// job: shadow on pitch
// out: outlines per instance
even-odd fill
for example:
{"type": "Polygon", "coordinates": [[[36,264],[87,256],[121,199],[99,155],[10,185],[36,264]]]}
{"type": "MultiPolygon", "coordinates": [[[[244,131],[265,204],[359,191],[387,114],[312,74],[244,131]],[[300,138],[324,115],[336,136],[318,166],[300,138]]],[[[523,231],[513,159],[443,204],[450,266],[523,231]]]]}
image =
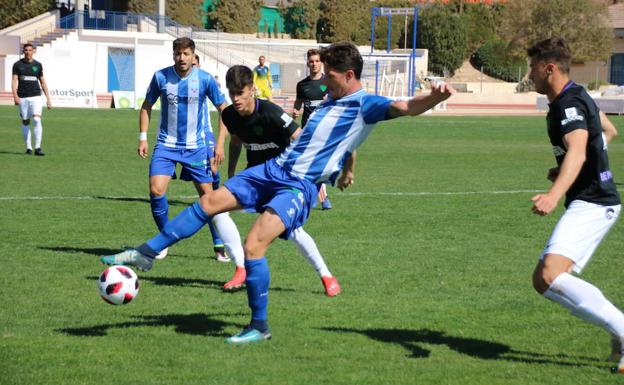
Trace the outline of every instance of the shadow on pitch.
{"type": "Polygon", "coordinates": [[[67,253],[82,253],[95,255],[100,256],[115,254],[121,251],[119,249],[99,248],[90,248],[68,247],[52,247],[40,246],[39,249],[52,251],[56,252],[67,253]]]}
{"type": "Polygon", "coordinates": [[[456,352],[480,359],[493,360],[503,360],[516,362],[570,366],[578,367],[583,366],[601,368],[606,368],[610,366],[603,361],[592,357],[574,356],[562,354],[551,355],[547,354],[516,350],[507,345],[501,343],[466,337],[459,337],[448,335],[443,332],[426,329],[413,330],[399,329],[358,329],[334,327],[327,327],[320,330],[343,333],[358,333],[381,342],[397,344],[409,351],[411,357],[416,359],[429,357],[431,351],[421,345],[445,345],[450,349],[456,352]]]}
{"type": "Polygon", "coordinates": [[[90,337],[105,336],[112,329],[123,329],[131,327],[173,327],[177,333],[201,336],[220,337],[229,337],[231,334],[224,332],[224,328],[233,326],[241,328],[245,325],[221,321],[211,317],[218,316],[232,316],[232,314],[220,314],[210,315],[195,313],[197,314],[180,314],[158,315],[135,316],[136,321],[104,324],[87,327],[57,329],[56,331],[62,333],[74,336],[90,337]]]}
{"type": "MultiPolygon", "coordinates": [[[[107,200],[123,202],[137,202],[150,204],[150,200],[147,198],[125,197],[98,196],[95,196],[94,199],[107,200]]],[[[185,201],[168,199],[169,206],[187,206],[193,203],[193,200],[185,201]]]]}
{"type": "Polygon", "coordinates": [[[9,151],[0,151],[0,155],[17,155],[28,156],[32,156],[30,155],[25,154],[25,152],[9,151]]]}

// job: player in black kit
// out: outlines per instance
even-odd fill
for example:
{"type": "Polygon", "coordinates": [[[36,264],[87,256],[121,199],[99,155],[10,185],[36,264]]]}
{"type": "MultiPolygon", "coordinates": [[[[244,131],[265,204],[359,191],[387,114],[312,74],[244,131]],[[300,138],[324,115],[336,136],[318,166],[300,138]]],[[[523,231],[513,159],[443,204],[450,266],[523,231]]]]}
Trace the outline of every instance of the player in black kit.
{"type": "Polygon", "coordinates": [[[549,215],[557,206],[563,196],[566,209],[552,233],[533,274],[533,286],[538,293],[570,310],[573,315],[603,328],[611,334],[612,358],[619,361],[616,371],[624,374],[624,362],[621,358],[624,339],[624,314],[609,301],[597,287],[571,273],[579,274],[589,261],[594,251],[618,218],[620,211],[620,200],[609,165],[606,145],[617,133],[616,129],[599,109],[583,87],[572,82],[569,77],[571,54],[566,42],[559,38],[552,38],[539,42],[527,50],[530,61],[530,78],[534,83],[537,92],[546,95],[549,101],[549,111],[547,117],[548,133],[558,167],[549,170],[548,179],[554,183],[546,193],[536,195],[532,198],[534,214],[549,215]]]}
{"type": "MultiPolygon", "coordinates": [[[[247,168],[263,163],[277,156],[300,134],[301,130],[293,119],[278,106],[267,100],[254,98],[253,74],[249,68],[238,65],[230,68],[226,75],[226,84],[233,104],[225,108],[222,115],[223,122],[231,136],[229,148],[228,173],[229,178],[234,175],[242,147],[246,147],[247,168]]],[[[334,296],[339,294],[341,290],[337,280],[329,271],[312,237],[300,227],[293,232],[289,239],[293,241],[319,274],[327,296],[334,296]]]]}
{"type": "Polygon", "coordinates": [[[19,106],[20,117],[22,121],[22,131],[26,147],[26,154],[33,154],[31,139],[30,124],[31,117],[34,123],[33,131],[35,139],[35,155],[43,156],[44,154],[41,148],[42,136],[42,126],[41,122],[42,106],[41,91],[43,91],[46,97],[47,109],[52,107],[47,85],[43,76],[43,71],[41,63],[33,59],[35,49],[32,44],[28,43],[23,46],[24,58],[14,63],[12,71],[12,92],[15,105],[19,106]]]}

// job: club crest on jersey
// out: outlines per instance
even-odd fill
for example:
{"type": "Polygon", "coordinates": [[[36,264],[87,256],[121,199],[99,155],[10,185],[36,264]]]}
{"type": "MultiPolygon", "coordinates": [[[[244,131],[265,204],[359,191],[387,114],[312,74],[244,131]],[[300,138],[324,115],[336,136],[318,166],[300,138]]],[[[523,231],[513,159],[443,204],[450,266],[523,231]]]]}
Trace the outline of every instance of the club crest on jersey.
{"type": "Polygon", "coordinates": [[[327,86],[325,85],[320,85],[320,89],[323,93],[324,92],[327,90],[327,86]]]}
{"type": "Polygon", "coordinates": [[[561,125],[564,126],[571,122],[576,121],[584,121],[584,117],[583,116],[578,114],[578,111],[576,107],[572,107],[564,110],[566,117],[566,119],[561,120],[561,125]]]}
{"type": "Polygon", "coordinates": [[[31,67],[33,71],[34,72],[38,72],[39,69],[38,66],[33,66],[31,67]]]}
{"type": "Polygon", "coordinates": [[[263,127],[259,125],[257,125],[252,128],[252,129],[255,134],[259,136],[262,135],[263,131],[263,127]]]}

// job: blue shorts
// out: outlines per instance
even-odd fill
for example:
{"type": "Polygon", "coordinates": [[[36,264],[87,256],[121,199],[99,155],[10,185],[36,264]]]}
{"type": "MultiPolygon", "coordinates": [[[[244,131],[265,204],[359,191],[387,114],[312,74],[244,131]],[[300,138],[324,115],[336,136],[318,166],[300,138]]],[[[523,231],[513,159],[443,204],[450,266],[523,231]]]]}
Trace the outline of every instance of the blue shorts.
{"type": "Polygon", "coordinates": [[[215,139],[213,133],[208,131],[205,138],[207,150],[207,158],[208,160],[215,157],[215,139]]]}
{"type": "Polygon", "coordinates": [[[283,239],[287,239],[294,230],[304,225],[307,220],[311,209],[316,202],[317,189],[313,183],[298,178],[283,170],[273,159],[262,164],[251,167],[237,174],[224,183],[225,187],[233,194],[247,212],[262,212],[269,208],[275,211],[286,227],[286,231],[279,236],[283,239]]]}
{"type": "Polygon", "coordinates": [[[154,149],[150,164],[149,176],[160,175],[166,175],[175,177],[175,169],[178,162],[182,165],[182,170],[180,175],[180,179],[200,183],[212,183],[212,177],[206,156],[206,147],[202,147],[197,149],[180,149],[170,148],[157,144],[154,149]]]}

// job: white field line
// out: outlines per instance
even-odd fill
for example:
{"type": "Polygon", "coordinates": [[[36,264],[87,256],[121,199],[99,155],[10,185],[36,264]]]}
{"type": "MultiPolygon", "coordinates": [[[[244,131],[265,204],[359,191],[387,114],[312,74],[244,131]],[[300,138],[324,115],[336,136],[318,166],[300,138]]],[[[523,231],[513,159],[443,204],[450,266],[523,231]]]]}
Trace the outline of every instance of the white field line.
{"type": "MultiPolygon", "coordinates": [[[[483,195],[499,195],[512,194],[535,193],[543,192],[546,190],[525,189],[527,190],[510,190],[476,191],[440,192],[333,192],[331,196],[396,196],[414,197],[425,196],[448,196],[483,195]]],[[[141,196],[103,196],[24,196],[0,197],[0,201],[36,200],[89,200],[108,199],[113,200],[134,199],[139,200],[144,199],[148,199],[147,195],[141,196]]],[[[196,199],[197,195],[189,195],[185,196],[171,196],[168,198],[179,199],[196,199]]]]}

